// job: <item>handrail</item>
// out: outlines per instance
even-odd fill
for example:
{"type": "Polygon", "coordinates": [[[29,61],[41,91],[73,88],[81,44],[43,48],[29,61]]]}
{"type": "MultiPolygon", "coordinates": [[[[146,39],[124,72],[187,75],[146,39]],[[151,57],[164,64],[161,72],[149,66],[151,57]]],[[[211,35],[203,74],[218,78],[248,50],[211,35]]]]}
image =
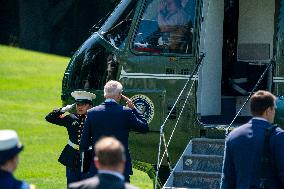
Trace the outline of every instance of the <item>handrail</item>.
{"type": "MultiPolygon", "coordinates": [[[[158,150],[157,163],[156,172],[155,185],[155,189],[157,189],[158,174],[159,172],[160,165],[162,161],[160,161],[161,149],[162,141],[164,142],[165,148],[165,152],[167,156],[169,167],[171,168],[169,160],[168,152],[166,143],[164,133],[164,129],[165,125],[171,114],[176,105],[184,91],[188,84],[191,79],[198,70],[201,65],[203,58],[204,60],[205,55],[206,54],[202,53],[199,58],[197,64],[192,72],[189,77],[180,93],[177,98],[174,104],[164,121],[162,125],[161,124],[160,133],[160,137],[158,150]]],[[[188,94],[190,94],[189,92],[188,94]]],[[[164,158],[164,155],[163,156],[164,158]]]]}
{"type": "Polygon", "coordinates": [[[262,80],[263,80],[264,76],[270,67],[274,62],[272,59],[269,64],[260,77],[255,85],[251,91],[250,93],[249,91],[249,95],[246,100],[242,105],[240,109],[239,109],[237,113],[231,122],[225,129],[226,130],[225,133],[225,137],[228,136],[229,132],[229,130],[236,119],[239,115],[241,111],[242,111],[244,107],[250,99],[253,94],[259,85],[262,80]]]}
{"type": "MultiPolygon", "coordinates": [[[[167,149],[171,141],[176,128],[182,114],[184,109],[189,97],[192,96],[189,94],[193,94],[191,92],[193,88],[194,84],[194,82],[192,82],[192,84],[190,88],[185,101],[183,105],[180,113],[179,114],[178,118],[174,127],[171,134],[169,139],[167,145],[165,145],[165,149],[167,149]]],[[[166,150],[165,150],[160,161],[160,163],[159,167],[160,167],[163,160],[165,153],[166,155],[166,150]]],[[[168,154],[167,155],[168,157],[168,154]]]]}

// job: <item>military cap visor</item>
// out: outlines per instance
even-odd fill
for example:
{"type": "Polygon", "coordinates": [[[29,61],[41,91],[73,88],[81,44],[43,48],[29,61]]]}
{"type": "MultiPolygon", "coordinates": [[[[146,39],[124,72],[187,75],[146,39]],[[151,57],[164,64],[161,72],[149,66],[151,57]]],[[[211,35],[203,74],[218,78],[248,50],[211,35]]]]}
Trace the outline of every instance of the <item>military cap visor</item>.
{"type": "Polygon", "coordinates": [[[96,95],[92,93],[84,91],[75,91],[71,93],[71,95],[75,100],[76,104],[77,102],[80,103],[92,103],[92,100],[96,98],[96,95]]]}
{"type": "Polygon", "coordinates": [[[75,100],[76,104],[92,104],[92,101],[87,99],[79,99],[75,100]]]}
{"type": "Polygon", "coordinates": [[[23,150],[24,147],[21,144],[18,137],[16,132],[12,130],[0,130],[0,164],[2,164],[11,159],[23,150]]]}

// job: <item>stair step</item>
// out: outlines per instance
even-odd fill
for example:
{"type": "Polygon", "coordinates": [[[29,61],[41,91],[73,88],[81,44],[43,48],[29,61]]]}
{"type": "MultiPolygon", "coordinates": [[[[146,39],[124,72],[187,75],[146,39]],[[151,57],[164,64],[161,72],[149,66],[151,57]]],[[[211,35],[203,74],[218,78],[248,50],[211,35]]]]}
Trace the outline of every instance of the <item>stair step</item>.
{"type": "Polygon", "coordinates": [[[199,138],[194,138],[196,139],[192,139],[192,154],[199,154],[212,155],[216,155],[223,156],[224,152],[225,140],[223,139],[217,139],[199,138]]]}
{"type": "Polygon", "coordinates": [[[191,155],[187,155],[183,157],[183,170],[197,171],[214,172],[220,172],[221,174],[223,161],[223,156],[215,155],[209,155],[197,154],[193,154],[191,155]]]}
{"type": "Polygon", "coordinates": [[[179,172],[175,172],[174,174],[173,187],[180,187],[193,188],[212,189],[218,189],[220,186],[221,177],[221,173],[217,172],[211,172],[193,171],[183,171],[179,172]]]}

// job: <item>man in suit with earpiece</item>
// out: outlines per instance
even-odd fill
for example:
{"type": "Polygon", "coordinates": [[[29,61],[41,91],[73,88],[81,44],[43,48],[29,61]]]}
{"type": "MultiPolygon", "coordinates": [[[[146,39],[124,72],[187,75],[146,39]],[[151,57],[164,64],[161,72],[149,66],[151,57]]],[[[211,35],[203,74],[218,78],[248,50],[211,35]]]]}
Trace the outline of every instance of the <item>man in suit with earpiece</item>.
{"type": "Polygon", "coordinates": [[[284,188],[284,132],[281,128],[272,125],[274,119],[276,106],[275,101],[276,99],[274,95],[267,91],[260,90],[252,95],[250,102],[251,113],[253,117],[249,122],[233,130],[226,139],[222,178],[221,189],[277,189],[284,188]]]}

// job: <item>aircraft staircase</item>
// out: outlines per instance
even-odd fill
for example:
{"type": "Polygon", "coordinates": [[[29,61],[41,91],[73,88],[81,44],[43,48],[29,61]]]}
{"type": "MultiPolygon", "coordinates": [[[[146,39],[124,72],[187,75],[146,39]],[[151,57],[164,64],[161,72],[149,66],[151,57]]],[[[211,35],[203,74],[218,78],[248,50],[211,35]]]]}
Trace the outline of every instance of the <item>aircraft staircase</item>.
{"type": "Polygon", "coordinates": [[[224,147],[225,144],[224,139],[195,138],[190,141],[183,153],[165,184],[163,188],[166,189],[182,189],[186,188],[195,189],[219,189],[220,185],[223,159],[224,147]]]}

